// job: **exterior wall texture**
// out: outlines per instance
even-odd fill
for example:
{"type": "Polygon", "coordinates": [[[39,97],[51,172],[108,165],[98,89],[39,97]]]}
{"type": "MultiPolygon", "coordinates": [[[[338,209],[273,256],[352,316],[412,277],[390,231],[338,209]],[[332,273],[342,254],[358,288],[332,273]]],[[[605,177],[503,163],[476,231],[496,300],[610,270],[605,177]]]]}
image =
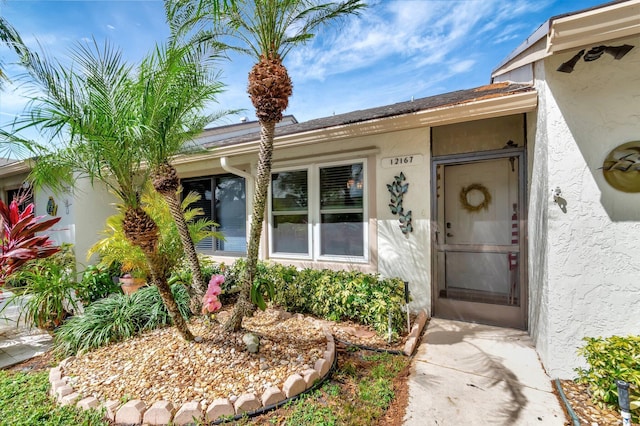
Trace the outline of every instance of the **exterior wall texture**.
{"type": "Polygon", "coordinates": [[[378,241],[378,271],[382,276],[399,277],[408,282],[412,298],[411,308],[431,311],[431,264],[430,225],[431,221],[430,204],[430,176],[429,127],[384,134],[372,138],[380,148],[380,152],[377,156],[377,176],[376,189],[377,193],[378,241]],[[408,191],[402,200],[405,211],[412,210],[413,232],[404,235],[400,229],[398,216],[392,214],[389,208],[390,195],[386,185],[391,184],[400,172],[404,174],[409,184],[408,191]],[[416,154],[422,155],[423,161],[418,164],[407,166],[381,167],[384,160],[395,157],[403,157],[416,154]]]}
{"type": "Polygon", "coordinates": [[[549,335],[548,327],[549,313],[548,259],[548,212],[550,195],[548,180],[548,152],[549,142],[547,120],[547,113],[549,94],[544,81],[544,67],[542,63],[537,63],[535,73],[538,78],[535,83],[539,94],[538,109],[528,117],[529,129],[535,136],[529,138],[528,155],[529,186],[528,191],[528,292],[529,296],[528,317],[529,332],[543,361],[549,360],[547,340],[549,335]]]}
{"type": "Polygon", "coordinates": [[[540,303],[548,309],[539,309],[532,331],[545,366],[552,377],[574,377],[573,369],[582,363],[575,352],[585,336],[625,335],[637,332],[640,327],[640,257],[638,253],[638,236],[640,232],[640,193],[623,193],[607,184],[600,169],[607,154],[622,143],[640,140],[640,36],[630,40],[615,41],[616,45],[625,43],[637,46],[620,61],[606,54],[594,62],[578,62],[573,73],[569,74],[554,71],[572,55],[556,55],[545,60],[544,82],[538,81],[542,100],[538,115],[538,137],[536,155],[543,157],[532,178],[531,239],[544,239],[545,213],[536,211],[544,205],[544,178],[536,183],[537,171],[543,171],[546,154],[548,227],[546,240],[531,241],[532,256],[530,268],[537,268],[536,251],[548,252],[546,282],[543,276],[532,276],[532,292],[542,292],[540,303]],[[561,196],[566,202],[566,213],[554,202],[551,190],[560,187],[561,196]],[[541,226],[542,237],[536,234],[535,226],[541,226]],[[534,219],[542,221],[540,225],[533,224],[534,219]]]}

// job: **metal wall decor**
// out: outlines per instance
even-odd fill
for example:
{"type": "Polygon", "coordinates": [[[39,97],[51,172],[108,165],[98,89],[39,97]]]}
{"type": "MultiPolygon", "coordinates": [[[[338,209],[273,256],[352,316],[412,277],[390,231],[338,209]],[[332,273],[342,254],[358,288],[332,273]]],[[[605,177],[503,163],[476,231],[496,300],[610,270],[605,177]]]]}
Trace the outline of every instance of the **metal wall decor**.
{"type": "Polygon", "coordinates": [[[459,195],[460,203],[464,209],[470,212],[477,212],[483,209],[487,210],[490,203],[491,203],[492,199],[491,195],[488,189],[483,185],[478,183],[474,183],[466,187],[463,187],[459,195]],[[473,204],[469,201],[468,196],[471,191],[477,191],[481,193],[483,197],[482,201],[476,204],[473,204]]]}
{"type": "Polygon", "coordinates": [[[602,170],[606,181],[615,188],[621,191],[629,193],[635,193],[640,192],[640,141],[633,141],[621,145],[612,150],[604,160],[602,170]]]}
{"type": "Polygon", "coordinates": [[[402,171],[398,176],[394,176],[394,180],[392,184],[387,184],[387,188],[391,195],[390,203],[389,206],[392,214],[399,216],[400,228],[405,235],[413,231],[412,220],[412,214],[411,210],[405,212],[403,205],[403,196],[408,192],[409,183],[403,183],[407,180],[402,171]]]}

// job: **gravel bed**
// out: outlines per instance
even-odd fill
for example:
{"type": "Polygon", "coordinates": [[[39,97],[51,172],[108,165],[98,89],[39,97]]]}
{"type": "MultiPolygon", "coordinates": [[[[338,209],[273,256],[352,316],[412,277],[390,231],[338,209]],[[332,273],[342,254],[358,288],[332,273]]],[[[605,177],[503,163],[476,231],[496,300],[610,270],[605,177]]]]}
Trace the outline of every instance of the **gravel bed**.
{"type": "Polygon", "coordinates": [[[243,393],[253,393],[259,397],[270,386],[280,387],[289,376],[313,367],[316,360],[322,357],[327,344],[322,328],[326,323],[309,317],[295,316],[276,310],[267,310],[243,321],[244,332],[225,333],[221,326],[229,311],[218,314],[219,322],[196,317],[189,323],[192,333],[203,338],[201,343],[184,342],[173,327],[151,331],[132,339],[95,350],[72,359],[65,365],[64,374],[70,378],[70,384],[85,397],[94,396],[101,401],[141,399],[149,408],[155,401],[168,400],[179,406],[189,401],[198,401],[204,408],[216,398],[228,398],[232,402],[243,393]],[[259,353],[255,354],[247,352],[241,338],[248,331],[258,334],[261,340],[259,353]]]}
{"type": "MultiPolygon", "coordinates": [[[[577,383],[571,380],[560,380],[562,389],[573,411],[579,419],[581,424],[591,426],[617,426],[621,424],[621,418],[620,413],[604,407],[597,406],[591,399],[590,393],[586,384],[577,383]]],[[[632,424],[637,425],[637,423],[632,424]]]]}

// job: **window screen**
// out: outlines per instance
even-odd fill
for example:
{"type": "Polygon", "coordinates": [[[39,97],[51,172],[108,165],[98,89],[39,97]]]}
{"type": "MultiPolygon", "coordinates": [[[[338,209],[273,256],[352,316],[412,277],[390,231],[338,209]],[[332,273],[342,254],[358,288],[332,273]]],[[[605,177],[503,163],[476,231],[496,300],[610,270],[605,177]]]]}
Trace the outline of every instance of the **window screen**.
{"type": "Polygon", "coordinates": [[[309,254],[309,236],[308,191],[307,170],[272,173],[272,197],[271,201],[272,209],[272,251],[278,253],[309,254]]]}

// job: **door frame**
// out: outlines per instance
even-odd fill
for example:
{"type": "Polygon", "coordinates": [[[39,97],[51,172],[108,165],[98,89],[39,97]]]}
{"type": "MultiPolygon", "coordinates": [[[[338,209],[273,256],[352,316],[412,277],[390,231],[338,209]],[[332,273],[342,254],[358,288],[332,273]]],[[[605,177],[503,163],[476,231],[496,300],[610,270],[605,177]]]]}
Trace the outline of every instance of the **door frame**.
{"type": "MultiPolygon", "coordinates": [[[[474,311],[473,320],[481,323],[528,330],[528,277],[527,234],[526,149],[522,147],[470,153],[435,156],[431,158],[431,264],[432,268],[431,295],[431,307],[433,315],[437,317],[466,320],[458,315],[460,311],[465,312],[474,311]],[[475,162],[506,158],[516,157],[518,164],[518,173],[519,189],[518,193],[519,267],[519,294],[520,306],[516,307],[456,300],[438,300],[439,296],[440,269],[438,263],[438,253],[447,249],[445,244],[439,245],[439,218],[438,214],[439,202],[444,202],[444,198],[438,200],[438,166],[470,164],[475,162]]],[[[492,252],[503,252],[499,247],[488,245],[474,245],[474,247],[467,247],[492,252]]],[[[454,246],[451,251],[455,250],[454,246]]]]}

